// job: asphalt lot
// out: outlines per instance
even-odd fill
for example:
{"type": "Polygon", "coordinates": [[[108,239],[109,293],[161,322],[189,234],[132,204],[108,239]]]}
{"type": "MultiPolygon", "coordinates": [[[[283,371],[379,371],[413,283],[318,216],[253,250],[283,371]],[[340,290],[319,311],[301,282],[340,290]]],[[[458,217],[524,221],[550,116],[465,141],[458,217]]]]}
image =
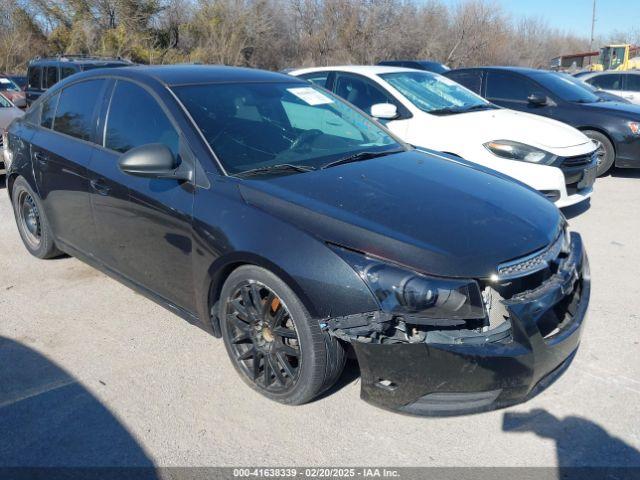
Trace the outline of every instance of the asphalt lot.
{"type": "Polygon", "coordinates": [[[570,369],[549,389],[527,403],[506,410],[463,417],[434,419],[403,416],[378,409],[360,400],[357,366],[351,365],[337,388],[317,401],[301,407],[288,407],[270,402],[244,385],[230,364],[221,341],[215,339],[101,273],[71,257],[42,262],[28,255],[20,241],[4,186],[0,191],[0,465],[77,465],[236,466],[242,465],[465,466],[640,466],[640,214],[640,171],[621,171],[597,181],[590,207],[568,210],[572,229],[582,233],[590,258],[593,281],[590,313],[580,349],[570,369]]]}

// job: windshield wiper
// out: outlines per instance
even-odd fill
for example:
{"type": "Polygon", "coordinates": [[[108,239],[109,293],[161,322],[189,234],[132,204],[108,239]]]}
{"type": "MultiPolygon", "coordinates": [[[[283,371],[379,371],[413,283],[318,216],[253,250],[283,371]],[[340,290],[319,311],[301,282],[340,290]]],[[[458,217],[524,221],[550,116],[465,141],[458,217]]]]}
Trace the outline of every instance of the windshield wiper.
{"type": "Polygon", "coordinates": [[[478,104],[462,109],[461,111],[465,113],[468,112],[476,110],[494,109],[497,108],[495,105],[487,104],[478,104]]]}
{"type": "Polygon", "coordinates": [[[437,115],[457,114],[462,113],[465,111],[459,107],[447,107],[445,108],[437,109],[428,111],[427,113],[437,115]]]}
{"type": "Polygon", "coordinates": [[[304,166],[282,163],[284,164],[278,164],[255,168],[238,173],[236,176],[249,176],[272,173],[273,172],[285,171],[306,172],[310,171],[315,170],[315,167],[309,166],[304,166]]]}
{"type": "Polygon", "coordinates": [[[404,151],[405,150],[394,150],[390,151],[376,152],[369,151],[359,152],[328,163],[322,166],[321,169],[330,168],[339,165],[361,161],[392,154],[397,153],[404,151]]]}

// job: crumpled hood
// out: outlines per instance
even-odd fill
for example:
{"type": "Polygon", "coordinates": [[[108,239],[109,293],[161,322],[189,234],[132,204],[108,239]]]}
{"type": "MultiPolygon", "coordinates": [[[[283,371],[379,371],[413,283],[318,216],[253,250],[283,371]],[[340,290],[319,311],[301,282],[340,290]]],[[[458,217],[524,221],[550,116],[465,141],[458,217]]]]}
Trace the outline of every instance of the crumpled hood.
{"type": "MultiPolygon", "coordinates": [[[[465,136],[465,141],[469,141],[469,136],[481,144],[496,140],[512,140],[544,149],[561,149],[589,143],[590,141],[582,132],[564,123],[537,115],[501,108],[439,117],[442,129],[451,129],[459,131],[465,136]]],[[[558,154],[562,152],[551,152],[558,154]]]]}
{"type": "Polygon", "coordinates": [[[533,190],[491,171],[423,152],[411,151],[307,173],[241,180],[240,191],[246,202],[289,222],[325,241],[388,259],[426,273],[445,276],[485,278],[492,274],[500,263],[523,256],[546,246],[556,237],[562,218],[556,207],[533,190]]]}

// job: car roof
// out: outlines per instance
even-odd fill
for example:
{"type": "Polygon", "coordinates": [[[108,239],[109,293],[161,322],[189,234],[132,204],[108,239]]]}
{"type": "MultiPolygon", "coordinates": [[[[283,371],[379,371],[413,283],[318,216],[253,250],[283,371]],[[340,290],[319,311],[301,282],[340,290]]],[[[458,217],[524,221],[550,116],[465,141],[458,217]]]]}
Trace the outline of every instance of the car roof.
{"type": "Polygon", "coordinates": [[[204,65],[182,64],[181,65],[133,66],[114,69],[98,69],[74,75],[75,79],[97,76],[122,76],[140,79],[146,78],[153,79],[169,86],[217,83],[244,82],[298,82],[303,83],[303,81],[285,74],[250,68],[215,65],[204,65]]]}
{"type": "Polygon", "coordinates": [[[446,73],[451,73],[456,71],[475,70],[486,70],[509,71],[519,73],[526,75],[536,74],[543,73],[553,73],[549,71],[526,67],[506,66],[479,66],[477,67],[469,67],[454,69],[446,73]]]}
{"type": "Polygon", "coordinates": [[[315,72],[328,71],[340,71],[352,73],[357,73],[365,75],[375,75],[379,74],[411,71],[415,71],[417,70],[403,67],[376,65],[344,65],[340,66],[315,67],[298,69],[289,73],[293,75],[297,75],[315,72]]]}

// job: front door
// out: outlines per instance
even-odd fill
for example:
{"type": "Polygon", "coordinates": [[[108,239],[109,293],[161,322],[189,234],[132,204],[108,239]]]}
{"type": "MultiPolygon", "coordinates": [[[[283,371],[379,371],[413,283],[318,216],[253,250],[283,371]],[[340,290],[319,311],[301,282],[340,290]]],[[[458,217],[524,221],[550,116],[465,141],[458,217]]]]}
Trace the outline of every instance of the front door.
{"type": "Polygon", "coordinates": [[[118,166],[120,156],[132,148],[151,143],[164,143],[177,157],[187,155],[177,129],[155,96],[144,87],[126,80],[117,80],[112,93],[104,131],[103,148],[98,148],[88,169],[92,187],[91,200],[99,243],[99,255],[105,263],[123,275],[172,303],[190,311],[194,310],[194,292],[192,274],[192,240],[191,227],[194,193],[193,184],[172,179],[154,179],[134,176],[123,173],[118,166]]]}

